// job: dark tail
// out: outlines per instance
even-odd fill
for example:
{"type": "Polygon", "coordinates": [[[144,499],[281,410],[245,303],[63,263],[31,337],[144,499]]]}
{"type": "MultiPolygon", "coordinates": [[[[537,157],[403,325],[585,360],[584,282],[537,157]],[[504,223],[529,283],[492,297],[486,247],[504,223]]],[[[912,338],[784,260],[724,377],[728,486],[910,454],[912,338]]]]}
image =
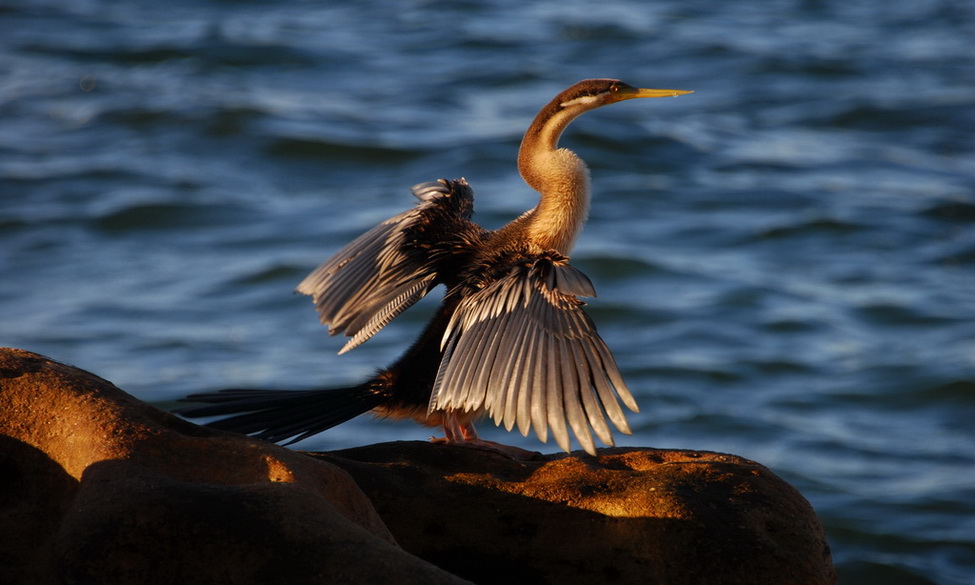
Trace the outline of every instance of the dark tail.
{"type": "Polygon", "coordinates": [[[356,387],[310,390],[284,390],[228,389],[217,392],[190,395],[181,401],[209,403],[207,406],[190,407],[175,412],[190,418],[231,414],[236,415],[208,423],[208,427],[251,435],[274,442],[292,439],[285,444],[296,442],[333,427],[382,404],[387,399],[367,383],[356,387]]]}

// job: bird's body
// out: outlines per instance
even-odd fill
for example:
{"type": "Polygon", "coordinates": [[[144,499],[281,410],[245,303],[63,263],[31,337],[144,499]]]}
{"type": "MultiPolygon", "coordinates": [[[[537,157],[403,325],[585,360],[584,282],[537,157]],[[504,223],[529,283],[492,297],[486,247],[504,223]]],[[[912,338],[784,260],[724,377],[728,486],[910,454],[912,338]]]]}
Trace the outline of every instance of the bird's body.
{"type": "Polygon", "coordinates": [[[632,98],[680,95],[686,91],[636,89],[616,80],[598,79],[580,82],[559,94],[539,113],[523,139],[518,160],[523,179],[540,193],[539,204],[497,231],[487,231],[471,221],[473,194],[465,179],[420,184],[412,189],[420,204],[384,222],[355,239],[301,282],[296,291],[312,296],[321,319],[332,334],[343,333],[351,338],[340,354],[359,345],[439,284],[447,287],[443,302],[418,339],[396,362],[356,387],[300,391],[234,390],[190,396],[188,400],[212,404],[182,411],[186,416],[234,415],[210,426],[252,434],[274,441],[305,438],[369,410],[383,417],[410,418],[429,426],[443,426],[448,442],[477,443],[473,420],[486,415],[510,429],[517,425],[524,435],[532,428],[544,443],[550,431],[563,450],[569,450],[569,428],[588,452],[595,453],[592,431],[606,444],[614,444],[606,416],[620,432],[630,433],[619,402],[636,412],[637,407],[609,351],[583,310],[579,298],[596,296],[590,280],[568,263],[568,256],[586,218],[591,198],[587,165],[572,152],[557,145],[564,128],[579,114],[603,105],[632,98]]]}

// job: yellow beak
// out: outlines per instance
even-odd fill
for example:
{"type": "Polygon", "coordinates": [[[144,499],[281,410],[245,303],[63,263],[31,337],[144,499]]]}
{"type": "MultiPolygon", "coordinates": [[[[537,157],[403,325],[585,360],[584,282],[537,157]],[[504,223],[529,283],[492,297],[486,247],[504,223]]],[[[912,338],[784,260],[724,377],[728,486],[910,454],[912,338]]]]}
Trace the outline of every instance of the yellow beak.
{"type": "Polygon", "coordinates": [[[630,99],[643,98],[672,97],[692,93],[692,90],[653,89],[637,88],[628,87],[622,89],[616,95],[619,101],[630,99]]]}

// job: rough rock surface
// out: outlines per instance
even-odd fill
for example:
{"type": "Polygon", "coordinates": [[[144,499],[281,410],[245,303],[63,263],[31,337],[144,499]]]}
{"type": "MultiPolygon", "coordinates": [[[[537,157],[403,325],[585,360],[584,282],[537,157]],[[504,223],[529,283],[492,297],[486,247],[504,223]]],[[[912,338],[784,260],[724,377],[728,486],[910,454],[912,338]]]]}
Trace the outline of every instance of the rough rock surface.
{"type": "Polygon", "coordinates": [[[359,483],[403,548],[447,570],[481,584],[511,583],[514,576],[531,583],[645,583],[674,585],[715,583],[766,584],[834,584],[836,579],[823,529],[809,504],[797,491],[761,465],[736,456],[707,452],[620,448],[601,450],[597,459],[581,453],[548,455],[522,463],[497,454],[462,448],[432,448],[428,444],[415,442],[378,445],[315,455],[347,470],[359,483]]]}
{"type": "Polygon", "coordinates": [[[808,503],[792,488],[761,465],[734,456],[701,452],[618,449],[601,451],[597,459],[584,454],[548,455],[520,463],[490,451],[414,442],[391,443],[310,456],[256,440],[202,428],[144,404],[96,376],[25,351],[0,349],[0,583],[159,583],[405,583],[597,583],[668,583],[831,584],[836,580],[822,528],[808,503]]]}
{"type": "Polygon", "coordinates": [[[42,585],[50,583],[186,584],[435,583],[452,584],[464,581],[400,549],[368,500],[345,472],[331,465],[265,442],[202,428],[140,402],[97,376],[25,351],[0,348],[0,583],[42,585]]]}

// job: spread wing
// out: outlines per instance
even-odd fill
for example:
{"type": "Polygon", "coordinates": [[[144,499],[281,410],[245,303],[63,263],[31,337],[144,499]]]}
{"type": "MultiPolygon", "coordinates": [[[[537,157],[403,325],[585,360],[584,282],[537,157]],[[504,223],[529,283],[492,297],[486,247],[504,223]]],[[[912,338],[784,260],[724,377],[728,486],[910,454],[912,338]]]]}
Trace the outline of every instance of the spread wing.
{"type": "Polygon", "coordinates": [[[383,222],[358,237],[307,276],[298,286],[296,291],[311,296],[323,324],[329,326],[330,335],[343,333],[351,338],[339,353],[343,353],[363,343],[393,319],[423,297],[452,271],[465,251],[464,238],[480,233],[480,228],[468,221],[473,205],[473,194],[465,180],[442,181],[423,183],[413,187],[413,194],[421,200],[418,205],[383,222]]]}
{"type": "Polygon", "coordinates": [[[569,451],[568,424],[586,452],[596,453],[590,429],[607,445],[614,445],[606,417],[623,433],[630,434],[619,400],[635,413],[639,410],[606,345],[598,335],[578,296],[596,296],[589,279],[556,254],[544,254],[518,260],[507,274],[461,300],[447,328],[443,342],[445,353],[429,406],[430,410],[486,411],[495,421],[510,430],[516,424],[524,436],[532,427],[542,442],[547,440],[549,428],[560,447],[569,451]]]}

